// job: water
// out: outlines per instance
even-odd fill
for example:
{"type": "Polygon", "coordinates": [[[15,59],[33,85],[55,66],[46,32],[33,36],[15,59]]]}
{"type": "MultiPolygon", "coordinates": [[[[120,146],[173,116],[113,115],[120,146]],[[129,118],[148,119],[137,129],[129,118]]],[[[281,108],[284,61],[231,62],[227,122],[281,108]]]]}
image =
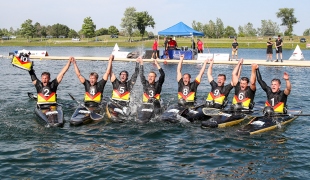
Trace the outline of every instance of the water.
{"type": "MultiPolygon", "coordinates": [[[[13,52],[15,50],[20,50],[24,49],[29,50],[46,50],[50,56],[84,56],[89,57],[108,56],[112,53],[113,47],[53,47],[49,46],[41,47],[0,47],[0,55],[7,56],[9,52],[13,52]]],[[[266,49],[249,49],[240,48],[238,51],[238,58],[251,59],[257,59],[266,60],[266,49]]],[[[125,51],[130,52],[135,51],[140,53],[146,50],[152,50],[149,48],[145,48],[142,44],[140,47],[132,48],[124,48],[120,47],[120,51],[125,51]]],[[[226,53],[231,54],[231,48],[209,48],[210,53],[226,53]]],[[[294,51],[293,49],[283,49],[283,59],[286,60],[290,58],[294,51]]],[[[305,50],[301,50],[306,60],[310,60],[310,49],[305,50]]],[[[164,48],[160,46],[160,55],[162,55],[164,48]]],[[[274,50],[273,59],[276,59],[276,55],[274,50]]],[[[205,52],[209,52],[208,51],[205,47],[205,52]]]]}
{"type": "MultiPolygon", "coordinates": [[[[0,95],[0,179],[7,179],[150,179],[306,179],[309,175],[310,142],[308,135],[310,125],[309,117],[299,117],[289,125],[273,131],[253,136],[240,136],[235,133],[239,126],[222,129],[201,129],[199,123],[179,124],[154,123],[142,124],[131,122],[120,124],[103,121],[73,128],[67,121],[63,128],[45,128],[39,122],[33,112],[35,102],[28,99],[27,92],[36,92],[27,72],[11,66],[9,59],[1,59],[2,67],[0,73],[1,78],[0,95]]],[[[260,69],[264,80],[269,83],[272,78],[282,78],[284,70],[289,73],[292,86],[292,92],[288,99],[288,106],[301,106],[305,114],[309,114],[310,91],[307,82],[308,78],[305,74],[310,73],[310,69],[301,67],[265,67],[261,66],[260,69]]],[[[58,89],[59,102],[63,104],[65,119],[69,120],[77,103],[68,96],[69,91],[77,100],[82,100],[84,88],[77,78],[71,66],[58,89]]],[[[107,56],[113,48],[88,48],[76,47],[72,48],[56,47],[47,51],[52,55],[79,56],[107,56]]],[[[176,64],[161,65],[166,74],[162,95],[165,102],[176,103],[176,64]]],[[[38,75],[43,71],[50,71],[54,79],[67,61],[35,61],[35,69],[38,75]]],[[[91,71],[103,74],[106,68],[107,62],[97,61],[78,61],[81,72],[86,78],[91,71]]],[[[227,73],[227,83],[231,81],[232,65],[214,65],[213,75],[220,73],[227,73]]],[[[198,98],[201,102],[210,90],[210,86],[205,75],[198,89],[198,98]]],[[[133,101],[139,104],[142,100],[142,86],[139,78],[133,90],[133,101]]],[[[134,62],[125,63],[115,62],[114,71],[118,72],[123,69],[127,69],[131,75],[134,70],[134,62]]],[[[183,72],[190,72],[194,78],[200,70],[200,65],[183,65],[183,72]]],[[[265,94],[258,85],[255,101],[265,101],[265,94]]],[[[109,81],[105,88],[104,95],[109,98],[112,88],[109,81]]],[[[250,66],[244,66],[241,76],[250,76],[250,66]]],[[[145,73],[157,68],[151,64],[145,63],[145,73]]],[[[0,53],[12,51],[13,47],[0,47],[0,53]]],[[[37,46],[30,49],[43,49],[37,46]]],[[[228,99],[232,99],[231,93],[228,99]]]]}

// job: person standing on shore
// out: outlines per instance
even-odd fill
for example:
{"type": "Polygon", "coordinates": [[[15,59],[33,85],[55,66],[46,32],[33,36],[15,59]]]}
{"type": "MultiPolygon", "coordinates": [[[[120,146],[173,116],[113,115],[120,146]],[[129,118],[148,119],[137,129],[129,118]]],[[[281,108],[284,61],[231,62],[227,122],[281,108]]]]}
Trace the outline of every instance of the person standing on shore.
{"type": "Polygon", "coordinates": [[[204,49],[203,45],[203,42],[199,39],[197,39],[197,45],[198,53],[203,53],[203,47],[204,49]]]}
{"type": "Polygon", "coordinates": [[[232,56],[230,60],[231,62],[232,60],[236,55],[236,60],[238,60],[238,43],[236,39],[234,39],[234,42],[232,44],[232,56]]]}
{"type": "Polygon", "coordinates": [[[278,38],[275,43],[276,49],[276,58],[277,58],[275,62],[279,62],[278,59],[278,54],[280,54],[281,62],[283,62],[282,57],[282,52],[283,40],[282,40],[280,35],[278,35],[278,38]]]}
{"type": "Polygon", "coordinates": [[[273,42],[271,42],[271,38],[269,38],[269,41],[267,43],[267,61],[266,59],[267,63],[269,61],[273,62],[272,57],[273,52],[272,45],[273,47],[273,42]]]}
{"type": "Polygon", "coordinates": [[[169,59],[168,46],[168,42],[167,37],[164,37],[164,49],[165,47],[164,54],[165,60],[168,59],[169,61],[170,57],[169,59]]]}
{"type": "Polygon", "coordinates": [[[158,49],[158,45],[157,38],[155,38],[152,49],[153,51],[151,59],[153,59],[153,58],[155,54],[156,60],[158,58],[157,49],[158,49]]]}

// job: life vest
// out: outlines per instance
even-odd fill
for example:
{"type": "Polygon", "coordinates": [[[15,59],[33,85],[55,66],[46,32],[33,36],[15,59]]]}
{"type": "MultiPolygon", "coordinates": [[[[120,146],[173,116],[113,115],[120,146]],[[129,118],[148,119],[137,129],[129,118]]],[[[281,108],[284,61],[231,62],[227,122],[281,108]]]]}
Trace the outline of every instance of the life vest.
{"type": "Polygon", "coordinates": [[[129,101],[130,99],[130,93],[129,91],[125,91],[125,92],[121,94],[117,89],[114,89],[112,92],[112,99],[117,100],[125,101],[129,101]]]}
{"type": "Polygon", "coordinates": [[[250,98],[244,98],[241,100],[239,99],[237,95],[236,94],[233,98],[232,104],[236,104],[241,103],[241,104],[243,108],[247,108],[247,110],[250,106],[251,100],[250,98]]]}
{"type": "Polygon", "coordinates": [[[269,106],[273,108],[275,113],[284,113],[284,102],[280,102],[274,106],[271,106],[269,102],[267,100],[265,103],[265,106],[269,106]]]}
{"type": "Polygon", "coordinates": [[[92,95],[88,92],[85,92],[84,98],[84,102],[88,102],[91,101],[100,103],[101,101],[101,94],[102,93],[98,92],[94,95],[92,95]]]}
{"type": "Polygon", "coordinates": [[[210,92],[207,97],[206,101],[211,102],[211,101],[217,104],[222,105],[224,104],[226,96],[224,94],[220,94],[216,96],[213,92],[210,92]]]}
{"type": "Polygon", "coordinates": [[[195,100],[195,94],[197,93],[193,92],[190,92],[186,95],[185,96],[182,92],[178,92],[178,99],[183,99],[187,102],[194,102],[195,100]]]}
{"type": "Polygon", "coordinates": [[[57,93],[53,92],[48,96],[44,96],[43,93],[38,93],[37,96],[37,104],[53,104],[57,102],[56,95],[56,94],[57,93]]]}
{"type": "Polygon", "coordinates": [[[147,93],[144,93],[143,96],[143,102],[149,102],[147,101],[151,98],[155,98],[157,100],[161,99],[160,98],[160,94],[156,94],[154,97],[150,97],[147,93]]]}

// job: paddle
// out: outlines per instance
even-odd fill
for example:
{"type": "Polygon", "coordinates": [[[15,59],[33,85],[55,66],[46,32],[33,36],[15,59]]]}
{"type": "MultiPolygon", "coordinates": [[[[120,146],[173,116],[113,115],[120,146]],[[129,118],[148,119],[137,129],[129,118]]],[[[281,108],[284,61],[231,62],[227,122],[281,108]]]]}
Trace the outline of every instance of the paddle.
{"type": "Polygon", "coordinates": [[[29,92],[27,93],[29,98],[34,100],[37,101],[37,96],[32,93],[29,92]]]}
{"type": "Polygon", "coordinates": [[[204,108],[203,107],[202,111],[205,115],[209,116],[220,115],[219,113],[223,112],[222,113],[238,112],[254,112],[255,110],[246,109],[236,110],[238,111],[234,110],[226,110],[214,108],[206,108],[208,107],[204,108]]]}
{"type": "Polygon", "coordinates": [[[272,117],[287,116],[293,116],[291,117],[298,116],[310,116],[310,114],[274,114],[276,115],[271,115],[267,116],[269,115],[256,116],[254,116],[259,118],[260,117],[272,117]]]}
{"type": "Polygon", "coordinates": [[[69,96],[73,99],[71,100],[74,100],[80,105],[86,109],[90,112],[90,115],[91,119],[97,121],[95,120],[100,120],[104,117],[103,116],[92,111],[83,104],[77,100],[69,93],[68,92],[69,96]]]}

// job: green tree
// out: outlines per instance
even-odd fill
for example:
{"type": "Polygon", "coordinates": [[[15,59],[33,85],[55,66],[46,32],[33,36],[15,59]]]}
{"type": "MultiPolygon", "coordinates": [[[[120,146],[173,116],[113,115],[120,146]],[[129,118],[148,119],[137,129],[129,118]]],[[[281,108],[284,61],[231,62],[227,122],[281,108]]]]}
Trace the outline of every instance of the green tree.
{"type": "Polygon", "coordinates": [[[137,12],[135,13],[136,19],[136,27],[139,31],[141,36],[142,36],[143,39],[143,35],[144,37],[146,27],[152,27],[154,30],[155,23],[153,17],[149,15],[147,11],[142,11],[144,12],[137,12]]]}
{"type": "Polygon", "coordinates": [[[73,29],[70,29],[68,35],[69,38],[74,38],[79,37],[78,33],[73,29]]]}
{"type": "Polygon", "coordinates": [[[203,31],[206,36],[210,38],[215,38],[216,36],[216,27],[215,23],[211,20],[210,19],[209,24],[205,24],[203,30],[203,31]]]}
{"type": "Polygon", "coordinates": [[[225,30],[224,25],[224,24],[220,18],[217,18],[216,21],[215,29],[216,33],[216,37],[218,38],[222,38],[224,35],[225,30]]]}
{"type": "Polygon", "coordinates": [[[285,32],[284,31],[284,35],[289,36],[291,36],[293,31],[293,25],[299,22],[295,16],[294,15],[294,8],[281,8],[280,7],[279,12],[276,13],[277,17],[277,18],[281,18],[282,24],[280,24],[287,27],[287,28],[285,32]]]}
{"type": "Polygon", "coordinates": [[[250,22],[246,24],[243,29],[244,30],[244,34],[247,36],[256,36],[257,32],[255,28],[254,29],[252,22],[251,24],[250,22]]]}
{"type": "Polygon", "coordinates": [[[227,37],[232,36],[237,36],[237,34],[234,28],[230,26],[227,26],[225,29],[225,35],[223,36],[227,37]]]}
{"type": "Polygon", "coordinates": [[[238,37],[245,37],[244,29],[245,28],[239,25],[238,28],[238,37]]]}
{"type": "Polygon", "coordinates": [[[108,31],[108,29],[106,28],[101,28],[95,31],[96,36],[106,35],[109,34],[108,31]]]}
{"type": "Polygon", "coordinates": [[[96,26],[93,22],[91,18],[92,17],[86,17],[83,22],[85,23],[82,26],[82,34],[87,38],[89,38],[94,37],[95,33],[96,26]]]}
{"type": "Polygon", "coordinates": [[[310,36],[310,28],[308,29],[307,29],[303,32],[303,36],[310,36]]]}
{"type": "Polygon", "coordinates": [[[136,26],[136,15],[135,17],[136,9],[133,7],[129,7],[128,9],[127,7],[124,13],[124,16],[121,21],[122,21],[121,23],[121,27],[125,29],[126,32],[129,36],[129,40],[131,43],[131,39],[133,32],[133,31],[136,26]]]}
{"type": "Polygon", "coordinates": [[[108,34],[113,35],[111,34],[118,35],[119,34],[119,30],[114,26],[110,26],[108,29],[108,34]]]}
{"type": "Polygon", "coordinates": [[[257,29],[258,35],[263,36],[274,36],[279,33],[280,29],[278,24],[277,23],[270,20],[266,21],[268,20],[261,20],[261,27],[257,29]]]}
{"type": "Polygon", "coordinates": [[[40,23],[37,22],[34,24],[35,32],[34,36],[37,37],[41,37],[41,27],[40,23]]]}
{"type": "Polygon", "coordinates": [[[195,30],[202,32],[204,31],[204,25],[200,22],[193,21],[192,24],[192,28],[195,30]]]}
{"type": "Polygon", "coordinates": [[[52,25],[51,30],[51,34],[49,34],[55,37],[63,36],[68,37],[68,34],[70,30],[68,27],[68,26],[57,23],[57,24],[52,25]]]}
{"type": "Polygon", "coordinates": [[[27,19],[24,23],[21,24],[21,28],[20,32],[23,37],[27,38],[28,42],[29,40],[29,38],[34,36],[35,32],[35,29],[33,25],[32,26],[32,21],[31,19],[27,19]]]}
{"type": "Polygon", "coordinates": [[[1,28],[0,30],[0,36],[3,36],[4,34],[1,28]]]}

